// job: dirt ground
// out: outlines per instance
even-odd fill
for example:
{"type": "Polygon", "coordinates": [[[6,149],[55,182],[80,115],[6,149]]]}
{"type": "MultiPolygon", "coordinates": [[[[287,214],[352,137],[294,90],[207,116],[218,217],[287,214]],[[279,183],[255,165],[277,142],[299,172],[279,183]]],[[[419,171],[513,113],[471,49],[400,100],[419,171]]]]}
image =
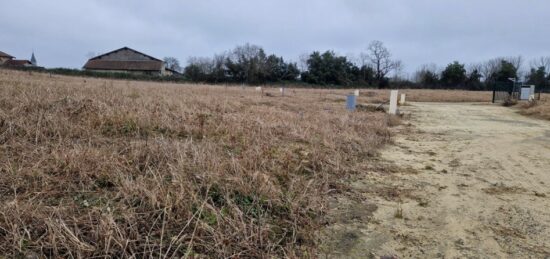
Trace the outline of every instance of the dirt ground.
{"type": "Polygon", "coordinates": [[[353,187],[348,194],[336,195],[333,201],[327,233],[329,237],[322,245],[327,258],[393,258],[544,258],[550,255],[550,122],[522,116],[512,109],[488,104],[415,103],[400,109],[410,118],[399,128],[394,145],[389,145],[382,153],[381,164],[387,165],[374,168],[369,172],[345,181],[353,187]]]}

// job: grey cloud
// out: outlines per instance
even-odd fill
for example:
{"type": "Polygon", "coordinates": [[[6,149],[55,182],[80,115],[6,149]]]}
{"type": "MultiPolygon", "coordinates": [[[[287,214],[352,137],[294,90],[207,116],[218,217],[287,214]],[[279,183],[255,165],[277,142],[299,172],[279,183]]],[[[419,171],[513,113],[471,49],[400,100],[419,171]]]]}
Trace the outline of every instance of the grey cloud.
{"type": "Polygon", "coordinates": [[[371,40],[377,39],[385,42],[397,58],[403,60],[407,71],[412,72],[422,64],[434,62],[442,66],[456,59],[466,63],[481,61],[497,56],[522,55],[527,59],[550,54],[550,20],[546,17],[550,9],[550,1],[487,0],[483,1],[399,0],[382,1],[366,0],[329,0],[323,1],[305,0],[301,1],[281,0],[254,1],[250,0],[223,1],[219,0],[117,1],[100,0],[90,1],[41,1],[23,0],[13,1],[1,0],[3,14],[0,18],[0,50],[22,58],[28,58],[34,49],[41,65],[52,67],[81,67],[90,51],[103,52],[124,46],[129,46],[158,57],[174,56],[184,61],[190,56],[209,56],[246,42],[262,45],[267,51],[282,55],[287,59],[298,61],[300,54],[316,50],[332,49],[341,54],[356,53],[363,51],[371,40]]]}

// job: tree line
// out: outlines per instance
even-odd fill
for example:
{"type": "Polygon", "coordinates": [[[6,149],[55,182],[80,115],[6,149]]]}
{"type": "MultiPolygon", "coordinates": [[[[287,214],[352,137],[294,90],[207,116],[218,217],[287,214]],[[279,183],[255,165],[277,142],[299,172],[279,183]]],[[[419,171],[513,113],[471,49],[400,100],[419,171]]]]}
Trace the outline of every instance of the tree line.
{"type": "Polygon", "coordinates": [[[499,57],[484,62],[467,65],[456,60],[441,69],[434,64],[423,65],[410,77],[403,76],[401,72],[403,67],[402,62],[393,58],[389,49],[380,41],[372,41],[366,50],[355,57],[339,55],[330,50],[324,52],[314,51],[300,58],[300,63],[285,61],[283,57],[272,54],[267,54],[263,48],[257,45],[249,44],[240,45],[231,50],[216,54],[212,57],[190,57],[185,67],[181,68],[178,59],[168,57],[164,59],[168,68],[181,72],[186,79],[194,82],[209,83],[224,83],[257,85],[269,83],[303,83],[310,86],[373,87],[383,88],[396,87],[447,89],[490,90],[494,85],[510,83],[513,81],[536,85],[540,87],[550,87],[550,56],[530,61],[528,71],[522,70],[524,61],[522,57],[499,57]]]}
{"type": "Polygon", "coordinates": [[[413,81],[425,88],[448,88],[472,90],[490,90],[496,85],[520,83],[531,85],[535,85],[540,88],[550,88],[550,57],[544,57],[530,61],[528,72],[522,70],[524,60],[520,55],[518,57],[501,57],[492,59],[485,62],[478,63],[467,66],[457,61],[451,63],[442,69],[438,69],[436,65],[432,64],[422,66],[414,75],[413,81]]]}

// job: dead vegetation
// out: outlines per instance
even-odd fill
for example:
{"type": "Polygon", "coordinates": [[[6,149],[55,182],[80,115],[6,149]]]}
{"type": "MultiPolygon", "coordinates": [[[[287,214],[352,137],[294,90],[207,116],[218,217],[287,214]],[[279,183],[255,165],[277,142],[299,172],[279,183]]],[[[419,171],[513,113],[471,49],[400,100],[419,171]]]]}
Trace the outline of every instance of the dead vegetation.
{"type": "Polygon", "coordinates": [[[348,113],[341,103],[320,101],[327,96],[324,91],[288,91],[284,98],[274,89],[268,89],[272,97],[263,97],[251,88],[214,87],[89,79],[0,71],[0,253],[10,257],[41,255],[49,257],[307,257],[315,254],[315,234],[326,210],[327,196],[341,177],[364,170],[370,165],[365,161],[376,154],[376,150],[390,140],[388,125],[397,122],[383,113],[366,111],[348,113]]]}
{"type": "Polygon", "coordinates": [[[515,105],[517,104],[517,100],[516,100],[512,98],[508,98],[506,99],[502,102],[502,106],[506,107],[510,107],[515,105]]]}
{"type": "Polygon", "coordinates": [[[525,188],[513,186],[506,186],[502,184],[497,184],[490,187],[486,188],[483,189],[484,192],[488,194],[496,195],[509,194],[518,194],[526,192],[525,188]]]}
{"type": "Polygon", "coordinates": [[[544,94],[541,96],[541,100],[520,104],[520,113],[524,115],[531,116],[543,119],[550,120],[550,95],[548,94],[544,94]]]}

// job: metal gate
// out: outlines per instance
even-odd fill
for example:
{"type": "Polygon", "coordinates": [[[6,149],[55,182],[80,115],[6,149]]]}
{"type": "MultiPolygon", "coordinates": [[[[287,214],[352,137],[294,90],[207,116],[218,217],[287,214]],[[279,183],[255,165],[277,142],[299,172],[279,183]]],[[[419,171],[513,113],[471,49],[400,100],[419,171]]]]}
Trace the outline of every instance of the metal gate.
{"type": "Polygon", "coordinates": [[[492,102],[494,103],[499,102],[503,102],[507,100],[517,100],[519,99],[520,91],[521,87],[517,87],[514,83],[501,82],[499,84],[498,82],[493,85],[493,95],[492,102]]]}

